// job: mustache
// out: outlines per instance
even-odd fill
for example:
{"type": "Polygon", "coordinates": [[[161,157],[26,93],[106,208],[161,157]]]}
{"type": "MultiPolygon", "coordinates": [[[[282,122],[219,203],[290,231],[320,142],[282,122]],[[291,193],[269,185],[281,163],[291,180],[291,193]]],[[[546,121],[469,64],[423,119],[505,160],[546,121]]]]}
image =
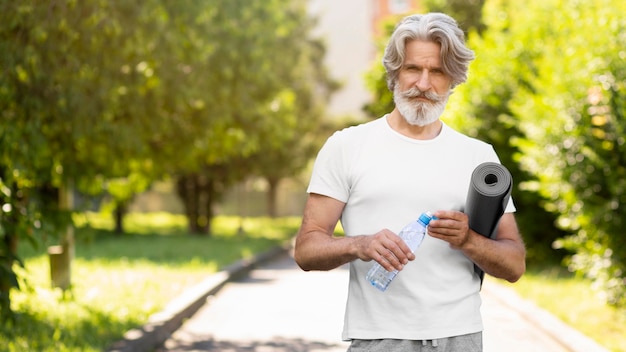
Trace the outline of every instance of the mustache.
{"type": "Polygon", "coordinates": [[[443,101],[446,97],[443,95],[439,95],[433,92],[428,91],[424,92],[414,87],[410,89],[403,92],[401,92],[402,97],[407,98],[416,98],[423,97],[436,103],[443,101]]]}

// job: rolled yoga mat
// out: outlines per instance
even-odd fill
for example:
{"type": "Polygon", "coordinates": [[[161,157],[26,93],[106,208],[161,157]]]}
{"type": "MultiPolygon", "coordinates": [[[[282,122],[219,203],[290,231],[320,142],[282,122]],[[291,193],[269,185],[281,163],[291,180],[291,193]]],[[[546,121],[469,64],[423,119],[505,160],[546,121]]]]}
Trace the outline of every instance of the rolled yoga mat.
{"type": "MultiPolygon", "coordinates": [[[[486,162],[477,166],[472,174],[468,193],[465,206],[465,212],[469,218],[469,227],[474,231],[486,237],[493,239],[495,236],[498,223],[505,210],[510,198],[512,187],[512,178],[510,172],[503,165],[492,162],[486,162]]],[[[478,266],[474,265],[474,270],[479,276],[482,284],[484,273],[478,266]]]]}

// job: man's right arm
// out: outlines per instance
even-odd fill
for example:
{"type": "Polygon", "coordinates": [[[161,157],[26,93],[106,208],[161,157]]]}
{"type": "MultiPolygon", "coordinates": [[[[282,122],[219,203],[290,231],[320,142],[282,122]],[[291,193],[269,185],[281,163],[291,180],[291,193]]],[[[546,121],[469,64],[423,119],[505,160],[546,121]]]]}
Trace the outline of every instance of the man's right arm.
{"type": "Polygon", "coordinates": [[[403,265],[414,259],[414,256],[403,240],[391,231],[384,229],[373,235],[366,235],[339,237],[334,236],[334,230],[345,207],[345,203],[327,196],[311,193],[306,203],[301,227],[296,237],[294,256],[298,265],[305,271],[316,270],[330,270],[357,259],[361,259],[365,261],[375,260],[388,270],[401,270],[403,265]]]}

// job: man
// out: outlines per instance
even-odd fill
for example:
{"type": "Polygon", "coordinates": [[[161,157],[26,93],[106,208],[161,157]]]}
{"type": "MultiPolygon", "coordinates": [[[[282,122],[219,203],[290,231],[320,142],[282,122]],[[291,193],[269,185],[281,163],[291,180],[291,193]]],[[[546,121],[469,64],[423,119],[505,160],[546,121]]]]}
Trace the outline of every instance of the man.
{"type": "Polygon", "coordinates": [[[349,294],[346,306],[343,339],[352,341],[349,351],[482,351],[482,325],[480,313],[480,280],[473,268],[474,263],[490,275],[514,282],[525,272],[525,249],[513,215],[515,209],[512,200],[500,220],[495,239],[489,239],[469,229],[467,216],[462,211],[467,195],[472,171],[482,162],[499,160],[491,145],[460,134],[443,123],[439,118],[454,87],[466,80],[469,62],[474,58],[473,52],[465,46],[463,33],[452,18],[441,13],[409,16],[400,22],[391,37],[383,59],[389,88],[394,94],[395,110],[379,119],[337,132],[329,138],[317,157],[309,187],[301,228],[296,238],[295,259],[303,270],[329,270],[350,262],[349,294]],[[429,209],[438,219],[430,223],[426,237],[414,255],[396,233],[404,226],[429,209]],[[389,271],[400,270],[386,292],[377,291],[364,277],[375,260],[389,271]],[[346,237],[334,237],[334,228],[341,219],[346,237]]]}

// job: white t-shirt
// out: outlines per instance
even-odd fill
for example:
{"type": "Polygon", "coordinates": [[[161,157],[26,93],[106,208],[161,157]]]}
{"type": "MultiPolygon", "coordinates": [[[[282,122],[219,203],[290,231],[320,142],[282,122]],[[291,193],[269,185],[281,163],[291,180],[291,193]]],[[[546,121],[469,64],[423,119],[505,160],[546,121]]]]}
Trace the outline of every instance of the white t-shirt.
{"type": "MultiPolygon", "coordinates": [[[[346,203],[341,219],[346,236],[373,234],[385,228],[397,233],[407,224],[426,211],[447,210],[463,210],[469,188],[471,175],[476,166],[486,161],[500,162],[491,145],[463,135],[444,124],[440,134],[432,140],[416,140],[400,134],[390,127],[385,116],[368,123],[338,131],[329,138],[317,156],[308,192],[328,196],[346,203]]],[[[384,293],[369,284],[364,277],[373,263],[356,260],[350,263],[350,280],[342,339],[398,339],[421,340],[443,338],[482,331],[480,281],[474,271],[473,264],[462,252],[450,248],[449,243],[427,236],[415,253],[416,259],[405,266],[384,293]]],[[[511,200],[506,211],[511,212],[515,210],[511,200]]]]}

